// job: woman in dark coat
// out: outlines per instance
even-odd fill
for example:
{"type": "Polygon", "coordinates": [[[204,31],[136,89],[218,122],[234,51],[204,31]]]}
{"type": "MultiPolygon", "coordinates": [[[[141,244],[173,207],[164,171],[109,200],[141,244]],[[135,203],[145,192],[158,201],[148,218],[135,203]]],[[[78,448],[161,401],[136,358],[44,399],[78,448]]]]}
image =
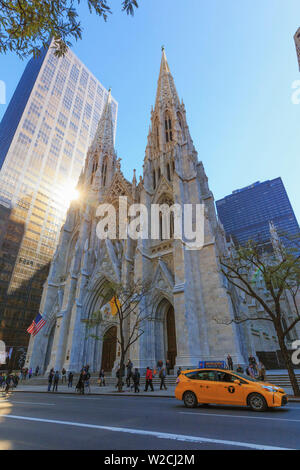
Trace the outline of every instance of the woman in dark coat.
{"type": "Polygon", "coordinates": [[[76,388],[79,392],[80,394],[84,394],[84,385],[85,377],[85,373],[86,372],[82,371],[79,377],[78,384],[77,382],[76,388]]]}

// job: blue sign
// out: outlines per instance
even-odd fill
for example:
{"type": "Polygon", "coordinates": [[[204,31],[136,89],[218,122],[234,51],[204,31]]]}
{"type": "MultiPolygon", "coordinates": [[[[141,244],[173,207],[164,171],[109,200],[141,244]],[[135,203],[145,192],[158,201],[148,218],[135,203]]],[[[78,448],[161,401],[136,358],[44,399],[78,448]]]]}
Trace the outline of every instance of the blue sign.
{"type": "Polygon", "coordinates": [[[225,361],[199,361],[198,368],[202,369],[205,368],[210,368],[225,369],[225,361]]]}

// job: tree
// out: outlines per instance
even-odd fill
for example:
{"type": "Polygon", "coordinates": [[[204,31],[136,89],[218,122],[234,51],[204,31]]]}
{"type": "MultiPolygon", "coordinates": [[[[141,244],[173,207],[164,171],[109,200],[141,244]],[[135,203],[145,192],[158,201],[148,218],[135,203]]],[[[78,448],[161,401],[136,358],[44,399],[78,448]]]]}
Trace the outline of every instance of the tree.
{"type": "Polygon", "coordinates": [[[300,321],[299,303],[300,285],[300,254],[292,248],[278,243],[273,253],[266,252],[260,244],[251,241],[244,247],[237,247],[224,256],[220,258],[221,270],[229,283],[242,291],[248,296],[256,300],[263,310],[262,315],[254,314],[246,314],[229,322],[241,323],[249,321],[271,321],[277,334],[278,341],[289,375],[295,396],[300,396],[300,391],[289,352],[286,343],[287,336],[300,321]],[[284,314],[284,308],[289,301],[293,312],[293,318],[289,320],[289,325],[284,314]],[[258,286],[257,275],[262,285],[258,286]]]}
{"type": "MultiPolygon", "coordinates": [[[[54,38],[55,55],[60,56],[65,54],[67,50],[67,46],[71,46],[70,39],[80,40],[82,36],[82,27],[75,6],[76,2],[79,6],[81,0],[0,0],[0,53],[5,53],[11,51],[15,52],[20,58],[24,58],[30,55],[38,55],[42,47],[46,47],[49,42],[49,38],[54,38]]],[[[108,15],[112,13],[110,5],[110,0],[86,0],[90,13],[94,13],[107,21],[108,15]]],[[[139,7],[137,0],[123,0],[121,4],[123,10],[129,15],[134,15],[134,9],[139,7]]]]}
{"type": "MultiPolygon", "coordinates": [[[[110,309],[107,313],[103,312],[103,307],[92,314],[91,318],[86,321],[88,330],[91,330],[101,324],[105,327],[111,325],[112,315],[116,317],[116,324],[118,331],[116,336],[110,335],[111,340],[115,340],[119,346],[120,352],[118,382],[118,391],[122,393],[123,385],[123,381],[122,377],[125,370],[125,361],[130,348],[144,333],[144,324],[146,320],[150,318],[152,314],[153,298],[151,295],[153,288],[151,282],[143,282],[137,281],[130,286],[126,286],[112,282],[108,282],[105,294],[100,294],[102,306],[105,306],[108,302],[110,305],[110,309]],[[151,296],[152,299],[151,306],[149,301],[151,296]]],[[[88,336],[101,340],[102,338],[90,332],[88,336]]]]}

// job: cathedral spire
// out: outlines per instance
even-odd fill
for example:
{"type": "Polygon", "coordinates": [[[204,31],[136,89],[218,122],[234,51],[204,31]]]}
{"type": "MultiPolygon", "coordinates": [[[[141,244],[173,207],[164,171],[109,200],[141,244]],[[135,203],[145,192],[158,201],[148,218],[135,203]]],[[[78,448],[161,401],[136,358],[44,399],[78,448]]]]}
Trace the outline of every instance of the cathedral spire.
{"type": "Polygon", "coordinates": [[[179,106],[180,102],[177,92],[172,74],[171,74],[166,55],[164,46],[162,46],[162,56],[161,61],[160,72],[158,82],[158,86],[157,91],[155,108],[157,109],[157,106],[168,106],[172,105],[179,106]]]}

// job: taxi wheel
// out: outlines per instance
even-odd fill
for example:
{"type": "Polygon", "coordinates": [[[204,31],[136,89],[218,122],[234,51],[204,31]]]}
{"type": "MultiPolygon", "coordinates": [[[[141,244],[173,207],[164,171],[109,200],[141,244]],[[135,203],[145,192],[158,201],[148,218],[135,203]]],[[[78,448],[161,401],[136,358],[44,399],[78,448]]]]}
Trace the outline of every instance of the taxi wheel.
{"type": "Polygon", "coordinates": [[[184,405],[188,408],[193,408],[197,407],[198,403],[197,399],[194,393],[190,391],[188,391],[184,393],[183,397],[184,405]]]}
{"type": "Polygon", "coordinates": [[[267,409],[267,405],[266,401],[264,397],[258,393],[254,393],[248,396],[247,402],[250,407],[253,411],[264,411],[267,409]]]}

